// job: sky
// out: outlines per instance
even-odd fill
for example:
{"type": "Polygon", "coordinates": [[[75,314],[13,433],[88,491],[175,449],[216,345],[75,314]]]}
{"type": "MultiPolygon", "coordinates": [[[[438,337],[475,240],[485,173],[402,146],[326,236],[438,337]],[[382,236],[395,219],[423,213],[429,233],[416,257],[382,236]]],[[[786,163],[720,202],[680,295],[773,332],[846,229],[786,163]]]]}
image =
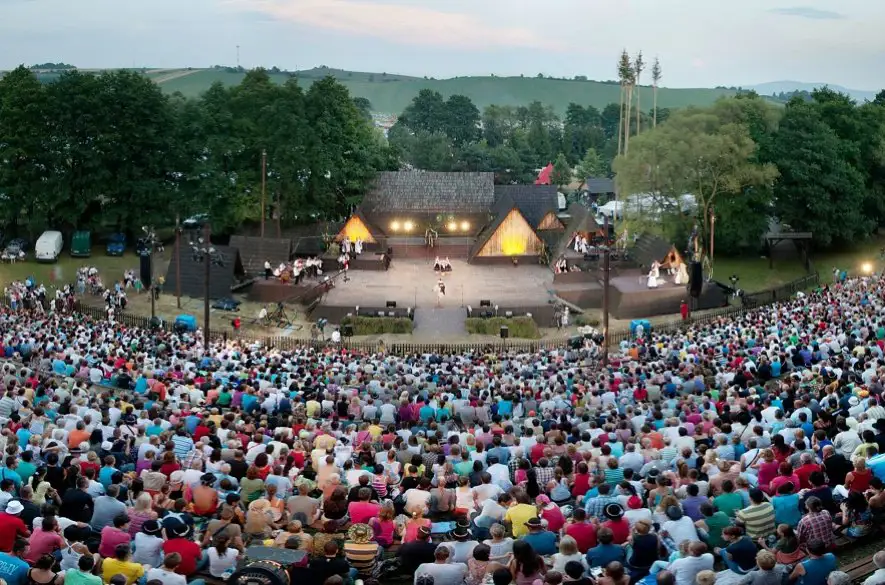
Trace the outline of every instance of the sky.
{"type": "Polygon", "coordinates": [[[563,78],[582,74],[596,80],[616,79],[616,61],[621,51],[643,52],[646,62],[660,58],[664,87],[742,86],[781,80],[830,83],[856,89],[876,90],[885,87],[885,36],[885,2],[868,0],[393,0],[0,0],[0,70],[19,65],[62,61],[83,68],[145,67],[150,68],[204,67],[237,64],[238,44],[241,65],[304,69],[322,65],[349,70],[383,72],[442,78],[462,75],[550,75],[563,78]]]}

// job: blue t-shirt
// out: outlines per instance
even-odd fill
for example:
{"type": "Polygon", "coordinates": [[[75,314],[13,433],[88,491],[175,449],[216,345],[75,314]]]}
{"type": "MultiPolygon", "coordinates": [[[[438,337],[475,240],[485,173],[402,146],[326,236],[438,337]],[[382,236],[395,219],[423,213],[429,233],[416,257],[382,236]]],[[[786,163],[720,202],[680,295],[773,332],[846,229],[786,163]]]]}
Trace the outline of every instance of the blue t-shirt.
{"type": "Polygon", "coordinates": [[[836,557],[831,553],[827,553],[821,557],[814,559],[808,559],[801,562],[806,574],[799,580],[799,585],[826,585],[828,575],[832,572],[837,570],[837,564],[836,557]]]}
{"type": "Polygon", "coordinates": [[[541,531],[539,532],[526,534],[522,538],[525,542],[531,545],[535,552],[539,555],[545,556],[555,554],[558,550],[556,544],[556,534],[549,531],[541,531]]]}
{"type": "Polygon", "coordinates": [[[4,579],[7,585],[24,585],[27,580],[27,574],[31,566],[24,560],[9,554],[0,552],[0,578],[4,579]]]}
{"type": "Polygon", "coordinates": [[[119,471],[113,467],[103,466],[99,471],[98,480],[103,486],[106,490],[112,483],[112,479],[114,474],[119,471]]]}
{"type": "Polygon", "coordinates": [[[625,552],[623,547],[612,544],[600,544],[588,550],[585,557],[589,567],[606,567],[610,562],[617,561],[623,563],[625,560],[625,552]]]}

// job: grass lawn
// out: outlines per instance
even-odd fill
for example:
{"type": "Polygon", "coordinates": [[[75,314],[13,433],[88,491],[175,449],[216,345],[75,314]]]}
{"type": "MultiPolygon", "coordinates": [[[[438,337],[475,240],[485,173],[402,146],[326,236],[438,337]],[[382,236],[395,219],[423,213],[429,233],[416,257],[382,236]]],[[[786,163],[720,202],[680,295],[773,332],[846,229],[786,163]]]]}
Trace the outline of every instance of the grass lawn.
{"type": "MultiPolygon", "coordinates": [[[[714,266],[714,279],[727,284],[730,275],[736,275],[740,278],[738,286],[749,293],[778,287],[807,274],[798,254],[790,249],[790,254],[783,253],[793,244],[786,243],[775,256],[774,269],[769,268],[769,261],[767,257],[717,257],[714,266]]],[[[876,272],[883,270],[885,263],[880,257],[880,251],[885,245],[885,237],[879,236],[848,249],[833,251],[811,252],[811,261],[820,274],[822,283],[830,281],[833,268],[837,267],[841,270],[845,270],[851,275],[861,274],[863,263],[869,263],[876,272]]]]}
{"type": "MultiPolygon", "coordinates": [[[[93,255],[89,258],[72,258],[67,251],[63,251],[57,263],[38,263],[33,260],[33,251],[29,252],[29,259],[24,262],[18,262],[14,264],[0,264],[0,285],[5,286],[12,281],[22,281],[32,275],[37,283],[42,283],[49,288],[75,282],[77,269],[83,266],[93,266],[97,268],[105,285],[121,279],[125,270],[134,269],[137,274],[139,267],[139,259],[133,252],[121,257],[114,257],[106,256],[103,250],[93,250],[93,255]]],[[[158,274],[162,265],[159,261],[156,268],[158,274]]],[[[156,255],[155,260],[160,260],[160,256],[156,255]]]]}

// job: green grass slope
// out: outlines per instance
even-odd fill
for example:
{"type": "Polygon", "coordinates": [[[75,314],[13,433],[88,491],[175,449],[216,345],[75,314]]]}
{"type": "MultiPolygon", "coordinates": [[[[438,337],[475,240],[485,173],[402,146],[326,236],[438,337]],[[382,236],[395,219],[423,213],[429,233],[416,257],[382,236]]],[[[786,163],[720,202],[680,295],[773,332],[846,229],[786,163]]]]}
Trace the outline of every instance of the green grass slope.
{"type": "MultiPolygon", "coordinates": [[[[370,101],[375,111],[385,113],[401,113],[422,88],[438,91],[446,97],[457,93],[468,96],[480,110],[491,104],[506,105],[526,105],[535,100],[550,105],[562,116],[570,102],[602,108],[619,100],[619,85],[593,81],[508,77],[463,77],[439,80],[399,76],[390,74],[353,72],[327,69],[315,69],[298,73],[298,77],[306,86],[329,73],[343,83],[354,97],[364,97],[370,101]]],[[[157,75],[167,76],[168,80],[158,79],[161,88],[168,93],[180,92],[184,95],[194,97],[205,91],[212,83],[219,81],[226,85],[235,85],[243,79],[244,74],[217,69],[192,70],[176,78],[167,71],[157,75]]],[[[733,95],[733,91],[716,89],[675,89],[661,88],[658,92],[658,107],[675,108],[692,105],[705,106],[725,95],[733,95]]],[[[652,88],[641,87],[639,93],[643,109],[650,109],[652,104],[652,88]]],[[[271,73],[271,78],[278,83],[283,83],[291,76],[287,73],[271,73]]]]}

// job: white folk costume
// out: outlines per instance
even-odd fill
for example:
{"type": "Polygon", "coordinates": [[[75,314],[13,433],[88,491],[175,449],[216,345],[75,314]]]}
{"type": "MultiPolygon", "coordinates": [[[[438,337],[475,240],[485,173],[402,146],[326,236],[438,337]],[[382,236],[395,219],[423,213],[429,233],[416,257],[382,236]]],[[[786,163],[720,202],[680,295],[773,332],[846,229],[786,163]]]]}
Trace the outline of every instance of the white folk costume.
{"type": "Polygon", "coordinates": [[[676,270],[676,275],[674,280],[675,284],[680,285],[684,285],[689,283],[689,277],[687,271],[686,264],[681,262],[676,270]]]}
{"type": "Polygon", "coordinates": [[[356,255],[361,255],[363,251],[363,242],[361,239],[357,239],[354,246],[354,251],[356,255]]]}
{"type": "Polygon", "coordinates": [[[445,283],[440,278],[436,286],[437,298],[438,300],[437,305],[440,306],[445,295],[446,288],[445,287],[445,283]]]}
{"type": "Polygon", "coordinates": [[[647,288],[658,288],[658,279],[660,275],[659,265],[657,261],[652,263],[651,269],[648,274],[647,283],[647,288]]]}

